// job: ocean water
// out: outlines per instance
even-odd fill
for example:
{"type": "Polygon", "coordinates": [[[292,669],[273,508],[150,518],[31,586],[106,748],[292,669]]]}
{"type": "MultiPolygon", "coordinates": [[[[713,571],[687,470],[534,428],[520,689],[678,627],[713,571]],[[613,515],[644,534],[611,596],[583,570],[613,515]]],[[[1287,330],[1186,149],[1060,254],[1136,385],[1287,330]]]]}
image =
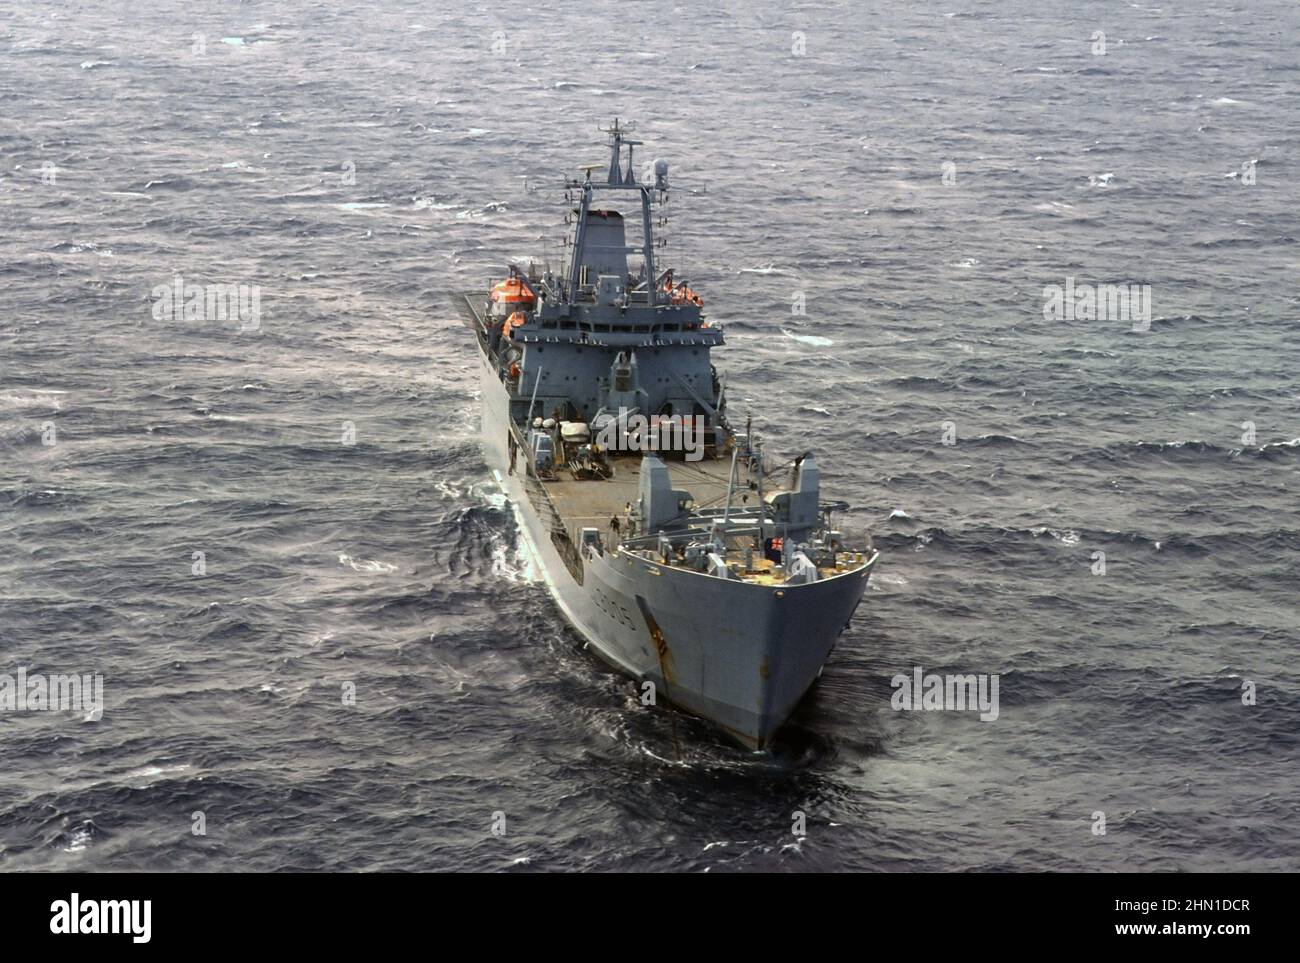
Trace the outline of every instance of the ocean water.
{"type": "Polygon", "coordinates": [[[0,713],[0,870],[1300,870],[1300,570],[1300,323],[1299,8],[1284,0],[1079,5],[1061,2],[670,5],[593,0],[568,13],[546,6],[175,1],[125,8],[108,1],[13,5],[0,29],[0,671],[101,673],[104,715],[0,713]],[[772,452],[818,451],[827,495],[852,503],[841,524],[883,551],[868,597],[772,753],[742,753],[692,718],[641,708],[634,685],[591,658],[527,569],[512,517],[480,457],[474,350],[449,301],[521,256],[555,256],[563,230],[562,176],[606,156],[597,124],[635,119],[641,154],[671,162],[670,262],[689,275],[729,339],[714,359],[729,377],[732,416],[750,414],[772,452]],[[914,670],[999,676],[1000,714],[894,711],[892,677],[914,670]],[[157,288],[182,283],[257,286],[258,325],[159,316],[157,288]],[[1064,285],[1149,285],[1150,322],[1045,316],[1046,290],[1064,285]]]}

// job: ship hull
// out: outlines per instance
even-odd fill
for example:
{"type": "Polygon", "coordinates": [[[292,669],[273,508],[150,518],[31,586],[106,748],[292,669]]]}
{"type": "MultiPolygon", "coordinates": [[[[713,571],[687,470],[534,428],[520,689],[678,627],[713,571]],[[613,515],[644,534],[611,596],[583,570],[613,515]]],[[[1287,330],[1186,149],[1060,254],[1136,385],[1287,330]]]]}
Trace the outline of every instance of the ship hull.
{"type": "Polygon", "coordinates": [[[510,472],[508,448],[510,397],[487,357],[480,353],[483,415],[483,441],[487,462],[513,509],[533,565],[566,619],[604,661],[632,677],[654,683],[655,704],[669,703],[712,722],[747,748],[762,749],[813,683],[861,599],[875,558],[862,568],[812,583],[775,588],[715,577],[690,570],[662,565],[615,550],[587,550],[576,578],[571,558],[566,564],[527,480],[521,453],[517,472],[510,472]]]}

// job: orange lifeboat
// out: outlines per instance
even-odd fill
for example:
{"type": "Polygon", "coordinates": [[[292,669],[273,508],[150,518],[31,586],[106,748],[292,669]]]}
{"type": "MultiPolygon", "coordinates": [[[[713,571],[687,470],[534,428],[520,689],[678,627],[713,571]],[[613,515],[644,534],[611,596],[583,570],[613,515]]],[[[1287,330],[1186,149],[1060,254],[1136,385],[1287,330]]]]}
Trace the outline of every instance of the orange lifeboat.
{"type": "Polygon", "coordinates": [[[511,277],[494,285],[489,296],[497,315],[503,315],[509,311],[532,310],[535,305],[536,298],[519,277],[511,277]]]}
{"type": "Polygon", "coordinates": [[[503,334],[507,337],[512,337],[512,330],[526,324],[527,318],[523,311],[513,311],[506,319],[503,326],[503,334]]]}
{"type": "Polygon", "coordinates": [[[670,295],[671,304],[680,304],[689,303],[702,307],[704,302],[701,296],[696,292],[688,287],[684,282],[674,288],[670,280],[664,283],[663,291],[670,295]]]}

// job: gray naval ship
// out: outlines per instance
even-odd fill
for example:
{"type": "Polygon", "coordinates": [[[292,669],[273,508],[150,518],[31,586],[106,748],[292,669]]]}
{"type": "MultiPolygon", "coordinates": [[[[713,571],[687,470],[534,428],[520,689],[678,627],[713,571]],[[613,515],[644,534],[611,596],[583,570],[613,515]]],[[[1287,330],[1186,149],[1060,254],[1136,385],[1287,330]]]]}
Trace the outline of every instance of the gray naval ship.
{"type": "Polygon", "coordinates": [[[710,350],[725,343],[723,328],[706,319],[702,298],[673,270],[657,271],[655,229],[669,196],[668,164],[657,160],[637,181],[630,128],[615,123],[607,132],[610,158],[606,177],[592,179],[596,164],[565,185],[571,226],[562,274],[543,264],[512,265],[486,292],[458,296],[458,308],[477,339],[482,384],[483,440],[490,469],[513,506],[527,551],[563,615],[605,661],[640,681],[643,701],[666,702],[712,722],[747,748],[763,749],[813,683],[862,598],[877,557],[869,542],[853,549],[831,525],[831,512],[845,507],[822,502],[818,467],[811,453],[782,464],[768,463],[757,435],[728,421],[724,382],[710,361],[710,350]],[[625,225],[630,218],[638,243],[629,245],[625,225]]]}

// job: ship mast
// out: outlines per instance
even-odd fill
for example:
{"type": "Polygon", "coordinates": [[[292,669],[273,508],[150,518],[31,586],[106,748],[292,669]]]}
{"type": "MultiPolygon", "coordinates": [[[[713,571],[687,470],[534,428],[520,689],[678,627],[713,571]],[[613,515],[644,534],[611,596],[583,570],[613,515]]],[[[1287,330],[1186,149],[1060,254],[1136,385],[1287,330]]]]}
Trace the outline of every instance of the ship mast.
{"type": "Polygon", "coordinates": [[[643,144],[626,136],[631,130],[631,126],[619,124],[617,117],[611,127],[599,129],[609,137],[610,158],[606,184],[594,184],[591,179],[592,167],[586,168],[584,181],[570,185],[581,188],[581,196],[571,255],[566,293],[570,302],[576,301],[583,281],[581,274],[587,240],[587,222],[595,190],[636,191],[640,194],[643,236],[641,247],[627,246],[624,253],[641,252],[648,291],[648,303],[652,308],[659,303],[658,284],[655,270],[652,210],[652,193],[654,189],[667,191],[666,165],[656,164],[655,185],[641,185],[636,179],[633,161],[634,147],[643,144]]]}

